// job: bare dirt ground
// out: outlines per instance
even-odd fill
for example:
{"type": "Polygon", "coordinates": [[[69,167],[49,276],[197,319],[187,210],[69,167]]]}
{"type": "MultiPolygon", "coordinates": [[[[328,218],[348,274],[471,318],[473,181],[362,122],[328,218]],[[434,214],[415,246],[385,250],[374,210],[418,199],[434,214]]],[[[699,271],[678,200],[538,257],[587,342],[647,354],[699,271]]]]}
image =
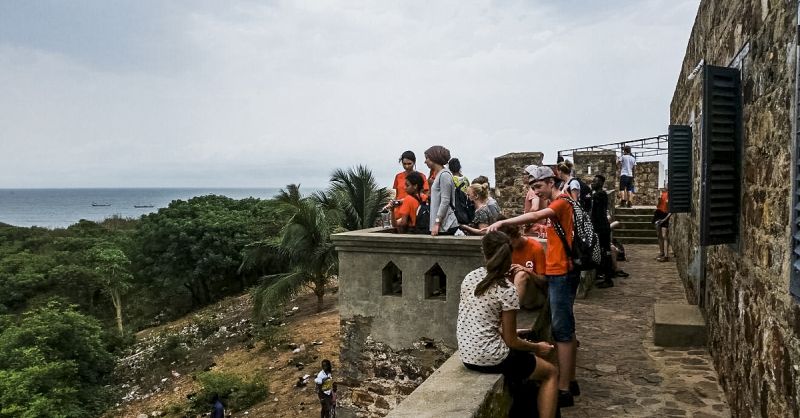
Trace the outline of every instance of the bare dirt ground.
{"type": "MultiPolygon", "coordinates": [[[[319,413],[319,404],[315,392],[313,379],[319,371],[321,359],[329,359],[333,362],[335,376],[339,353],[339,317],[336,294],[326,295],[322,313],[316,313],[316,297],[312,294],[304,294],[286,305],[287,312],[297,306],[292,316],[281,319],[286,325],[281,327],[280,338],[285,342],[272,349],[264,349],[264,342],[244,341],[237,339],[229,344],[215,344],[211,353],[192,353],[189,355],[211,360],[206,368],[213,371],[233,374],[250,379],[254,377],[267,383],[269,392],[266,400],[244,411],[226,411],[233,417],[303,417],[314,416],[319,413]],[[305,375],[310,375],[307,385],[299,387],[295,384],[305,375]],[[303,348],[301,352],[294,354],[289,342],[303,348]]],[[[184,374],[168,376],[160,391],[144,399],[137,399],[109,411],[105,417],[129,417],[136,418],[141,414],[171,417],[184,416],[179,413],[170,412],[170,406],[185,404],[188,396],[200,390],[193,375],[203,370],[198,361],[198,370],[184,374]]],[[[250,316],[252,305],[249,295],[230,298],[208,309],[219,309],[227,304],[237,305],[236,317],[250,316]]],[[[139,333],[138,337],[143,338],[158,332],[181,328],[191,323],[191,318],[182,318],[169,324],[139,333]]]]}

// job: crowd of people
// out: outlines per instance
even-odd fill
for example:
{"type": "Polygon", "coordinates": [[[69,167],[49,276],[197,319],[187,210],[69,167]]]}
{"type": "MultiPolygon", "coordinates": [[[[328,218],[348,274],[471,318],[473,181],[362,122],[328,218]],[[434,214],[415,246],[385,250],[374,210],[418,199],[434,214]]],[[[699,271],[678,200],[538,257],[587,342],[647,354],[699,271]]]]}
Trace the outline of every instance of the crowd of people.
{"type": "MultiPolygon", "coordinates": [[[[395,176],[393,187],[394,195],[384,210],[389,214],[391,226],[399,233],[419,233],[433,235],[481,235],[485,264],[466,275],[461,285],[457,329],[457,337],[461,359],[466,368],[480,372],[503,374],[512,388],[525,387],[525,382],[537,381],[536,409],[541,417],[555,417],[559,408],[573,406],[580,390],[575,371],[578,345],[573,307],[582,272],[587,266],[579,266],[578,246],[585,246],[587,230],[597,237],[588,244],[599,246],[600,260],[588,266],[596,271],[597,286],[601,288],[613,287],[613,278],[629,276],[616,265],[622,247],[611,239],[612,224],[609,214],[609,197],[605,189],[606,177],[596,174],[589,186],[575,175],[573,164],[567,160],[560,160],[556,167],[529,165],[523,171],[528,185],[523,214],[509,218],[502,215],[500,206],[492,196],[487,176],[477,176],[471,181],[463,174],[460,159],[452,158],[448,149],[437,145],[424,150],[424,161],[429,173],[418,172],[416,154],[412,151],[404,151],[398,160],[404,169],[395,176]],[[553,345],[526,330],[517,330],[517,310],[537,304],[531,298],[546,293],[553,345]],[[540,240],[546,239],[546,251],[540,240]]],[[[621,194],[620,207],[631,207],[634,194],[633,172],[636,163],[629,147],[625,147],[618,162],[622,168],[619,183],[621,194]]],[[[658,233],[660,253],[656,260],[667,261],[669,217],[667,191],[662,191],[653,220],[658,233]]],[[[316,380],[323,418],[331,415],[335,399],[330,362],[326,360],[316,380]]],[[[516,392],[515,399],[529,394],[516,392]]]]}
{"type": "MultiPolygon", "coordinates": [[[[558,408],[572,406],[581,389],[575,377],[577,346],[573,306],[580,280],[580,268],[576,267],[575,238],[588,219],[600,250],[600,261],[591,266],[595,270],[598,288],[614,287],[614,278],[629,276],[616,265],[622,246],[612,240],[612,223],[609,214],[609,196],[605,190],[606,178],[597,173],[589,186],[575,175],[573,164],[567,160],[560,160],[555,168],[531,165],[524,168],[529,188],[525,197],[523,214],[510,218],[504,217],[485,176],[478,176],[471,183],[462,172],[462,164],[443,146],[434,146],[423,152],[429,176],[417,171],[415,154],[411,151],[404,152],[399,160],[404,170],[395,176],[396,199],[386,207],[392,212],[392,224],[401,232],[437,235],[481,235],[485,265],[467,274],[461,286],[457,333],[461,359],[467,368],[481,372],[502,373],[512,384],[530,380],[539,381],[537,403],[540,416],[553,417],[558,408]],[[553,344],[527,341],[516,328],[516,312],[527,305],[532,285],[547,295],[553,344]],[[546,251],[537,238],[546,238],[546,251]],[[588,218],[580,217],[582,211],[588,218]]],[[[621,167],[619,207],[631,207],[634,196],[634,169],[636,162],[630,147],[624,147],[618,162],[621,167]]],[[[663,191],[653,221],[659,236],[659,261],[666,261],[669,219],[667,191],[663,191]]]]}

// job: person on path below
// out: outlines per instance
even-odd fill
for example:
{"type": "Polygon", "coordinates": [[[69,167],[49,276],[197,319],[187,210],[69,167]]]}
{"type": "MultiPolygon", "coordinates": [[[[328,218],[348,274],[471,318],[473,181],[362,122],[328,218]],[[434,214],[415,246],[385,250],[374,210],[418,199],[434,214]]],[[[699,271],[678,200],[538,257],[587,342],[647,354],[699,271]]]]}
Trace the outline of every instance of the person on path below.
{"type": "Polygon", "coordinates": [[[437,145],[431,147],[425,151],[425,163],[431,170],[435,179],[431,185],[430,204],[430,228],[432,236],[443,235],[453,235],[458,229],[458,222],[452,206],[455,188],[452,174],[445,166],[450,160],[450,153],[448,149],[442,146],[437,145]]]}
{"type": "Polygon", "coordinates": [[[223,404],[218,394],[215,392],[211,401],[212,407],[212,411],[210,415],[211,418],[225,418],[225,409],[223,404]]]}
{"type": "Polygon", "coordinates": [[[632,207],[632,201],[634,197],[634,170],[636,163],[635,157],[631,153],[631,147],[626,145],[623,149],[623,155],[618,159],[618,163],[621,165],[620,178],[621,203],[619,207],[632,207]]]}
{"type": "Polygon", "coordinates": [[[457,324],[457,338],[460,357],[466,368],[484,373],[502,373],[512,386],[528,379],[541,381],[537,401],[538,416],[551,418],[555,416],[557,407],[557,370],[551,363],[542,358],[550,353],[553,346],[545,342],[534,343],[521,339],[518,334],[516,317],[520,306],[516,289],[509,281],[512,257],[511,242],[503,232],[493,231],[482,238],[482,248],[486,265],[467,274],[461,285],[457,324]]]}
{"type": "Polygon", "coordinates": [[[324,359],[321,363],[322,368],[315,380],[318,397],[321,403],[321,418],[330,418],[333,407],[333,399],[334,393],[332,373],[332,365],[329,359],[324,359]]]}
{"type": "Polygon", "coordinates": [[[658,235],[658,241],[660,253],[656,260],[660,262],[664,262],[669,260],[668,254],[669,244],[669,219],[671,215],[668,208],[669,197],[667,184],[661,192],[660,196],[658,200],[658,204],[653,217],[653,221],[658,235]]]}
{"type": "Polygon", "coordinates": [[[531,178],[534,190],[540,198],[552,200],[547,208],[534,212],[525,213],[516,217],[498,221],[487,228],[489,232],[496,231],[505,225],[521,225],[535,223],[543,219],[550,219],[552,224],[548,227],[545,271],[548,285],[548,296],[551,312],[551,328],[553,337],[556,342],[559,373],[559,407],[574,406],[574,396],[580,395],[580,389],[575,377],[575,368],[577,352],[577,341],[575,337],[575,322],[573,306],[580,279],[580,273],[574,270],[569,256],[553,226],[557,221],[564,231],[568,247],[572,245],[573,235],[573,210],[571,204],[565,199],[566,195],[560,192],[562,182],[550,168],[545,166],[534,169],[531,178]]]}
{"type": "Polygon", "coordinates": [[[615,273],[612,266],[611,237],[611,230],[609,222],[608,207],[608,196],[603,188],[605,180],[604,176],[599,174],[595,176],[591,185],[593,191],[592,200],[591,220],[595,231],[597,233],[602,254],[600,265],[597,270],[597,280],[601,281],[597,285],[598,288],[606,288],[614,286],[613,279],[615,273]]]}
{"type": "Polygon", "coordinates": [[[400,200],[407,196],[407,193],[405,189],[405,180],[409,173],[417,172],[423,178],[423,188],[419,190],[420,193],[429,194],[429,184],[427,179],[423,173],[416,171],[416,157],[414,152],[409,150],[402,153],[399,161],[403,167],[403,171],[397,174],[394,179],[393,188],[396,192],[395,199],[400,200]]]}
{"type": "Polygon", "coordinates": [[[465,225],[460,225],[461,230],[470,235],[485,235],[484,228],[495,222],[500,212],[496,208],[488,205],[489,194],[487,185],[479,184],[472,184],[467,188],[466,192],[468,199],[474,203],[475,207],[475,214],[472,223],[465,225]]]}

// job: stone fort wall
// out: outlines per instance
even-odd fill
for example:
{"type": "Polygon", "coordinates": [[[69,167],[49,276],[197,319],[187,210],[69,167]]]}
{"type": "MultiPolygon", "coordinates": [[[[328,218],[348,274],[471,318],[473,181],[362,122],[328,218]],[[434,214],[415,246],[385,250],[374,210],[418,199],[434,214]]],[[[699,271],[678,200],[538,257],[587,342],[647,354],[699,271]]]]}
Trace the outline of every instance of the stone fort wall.
{"type": "Polygon", "coordinates": [[[734,416],[790,417],[800,415],[800,369],[800,306],[789,294],[792,149],[794,145],[792,121],[796,66],[797,1],[701,1],[671,105],[671,123],[693,125],[694,191],[692,212],[674,217],[672,233],[675,257],[690,300],[701,305],[707,320],[709,347],[734,416]],[[701,60],[710,65],[738,67],[742,70],[744,139],[743,147],[740,240],[739,244],[699,247],[699,225],[700,155],[703,75],[696,68],[701,60]]]}

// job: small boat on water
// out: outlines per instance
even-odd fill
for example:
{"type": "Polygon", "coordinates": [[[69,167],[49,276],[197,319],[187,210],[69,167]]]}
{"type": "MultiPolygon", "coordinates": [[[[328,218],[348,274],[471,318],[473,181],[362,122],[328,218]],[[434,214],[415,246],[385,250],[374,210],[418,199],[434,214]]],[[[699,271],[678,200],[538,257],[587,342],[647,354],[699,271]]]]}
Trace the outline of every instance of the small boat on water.
{"type": "Polygon", "coordinates": [[[155,206],[153,205],[134,205],[134,208],[152,208],[155,206]]]}
{"type": "Polygon", "coordinates": [[[91,205],[94,207],[107,207],[112,205],[110,204],[99,204],[94,202],[93,201],[91,205]]]}

